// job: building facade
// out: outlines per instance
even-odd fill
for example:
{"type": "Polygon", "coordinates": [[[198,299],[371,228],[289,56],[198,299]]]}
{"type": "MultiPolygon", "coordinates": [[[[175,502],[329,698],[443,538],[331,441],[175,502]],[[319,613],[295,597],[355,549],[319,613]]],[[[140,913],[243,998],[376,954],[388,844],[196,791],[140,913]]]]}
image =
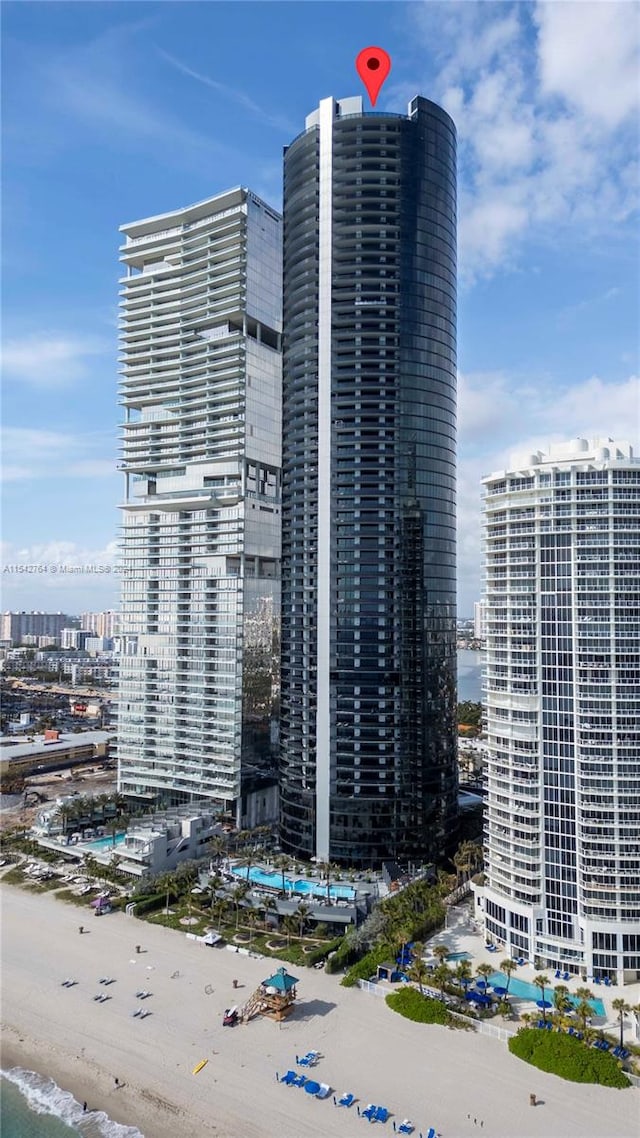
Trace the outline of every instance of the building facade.
{"type": "Polygon", "coordinates": [[[486,638],[486,615],[487,607],[486,602],[484,599],[474,603],[473,634],[475,640],[484,641],[486,638]]]}
{"type": "Polygon", "coordinates": [[[112,639],[119,634],[120,628],[120,615],[119,611],[111,610],[107,610],[100,612],[86,612],[81,614],[80,619],[80,627],[98,637],[103,637],[108,639],[112,639]]]}
{"type": "Polygon", "coordinates": [[[61,613],[48,613],[36,611],[31,612],[6,612],[1,615],[0,626],[0,639],[10,641],[13,646],[20,646],[27,636],[36,638],[32,643],[37,643],[37,637],[47,637],[47,642],[56,642],[60,637],[63,628],[79,627],[77,618],[61,613]]]}
{"type": "Polygon", "coordinates": [[[126,413],[122,442],[125,479],[118,707],[119,790],[129,795],[151,797],[164,806],[205,799],[234,812],[239,825],[248,814],[260,821],[275,813],[275,712],[278,685],[280,574],[281,384],[281,217],[247,190],[240,187],[188,208],[123,226],[122,357],[121,399],[126,413]]]}
{"type": "Polygon", "coordinates": [[[281,739],[281,844],[288,852],[364,866],[387,859],[435,859],[455,835],[457,803],[455,688],[456,128],[444,110],[420,97],[411,102],[408,114],[363,114],[361,98],[328,99],[306,121],[306,129],[285,151],[284,176],[283,551],[281,739]]]}
{"type": "Polygon", "coordinates": [[[574,974],[633,981],[640,976],[640,463],[627,443],[580,439],[516,461],[510,469],[484,478],[487,619],[486,708],[488,742],[485,857],[487,882],[481,902],[488,936],[543,967],[565,969],[574,974]]]}

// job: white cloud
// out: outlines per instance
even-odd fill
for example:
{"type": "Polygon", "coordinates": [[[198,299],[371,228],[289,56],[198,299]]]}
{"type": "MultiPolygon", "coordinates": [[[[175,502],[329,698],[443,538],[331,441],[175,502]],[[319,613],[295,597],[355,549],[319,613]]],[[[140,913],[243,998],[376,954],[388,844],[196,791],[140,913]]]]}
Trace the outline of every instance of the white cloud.
{"type": "Polygon", "coordinates": [[[98,440],[115,439],[115,431],[75,434],[30,428],[10,427],[2,428],[2,449],[3,455],[2,480],[6,482],[60,478],[94,478],[111,477],[117,473],[115,456],[97,457],[95,452],[98,440]]]}
{"type": "MultiPolygon", "coordinates": [[[[619,3],[544,3],[514,6],[474,3],[425,3],[408,8],[436,68],[426,87],[453,116],[459,132],[460,258],[463,277],[469,281],[517,263],[523,239],[555,240],[563,227],[572,227],[582,237],[628,221],[638,203],[637,157],[638,137],[634,113],[640,89],[637,79],[639,41],[636,5],[619,3]]],[[[392,89],[392,97],[409,96],[424,85],[419,81],[392,89]]]]}
{"type": "Polygon", "coordinates": [[[542,90],[546,94],[559,96],[583,114],[611,128],[618,126],[636,110],[639,97],[640,60],[638,46],[638,9],[635,3],[595,2],[568,3],[564,0],[536,4],[534,17],[539,30],[538,40],[539,70],[542,90]]]}
{"type": "Polygon", "coordinates": [[[261,104],[257,103],[246,93],[203,74],[193,69],[180,60],[163,49],[157,47],[158,55],[177,71],[224,96],[244,108],[255,118],[289,135],[296,134],[296,125],[284,116],[269,113],[261,104]]]}
{"type": "Polygon", "coordinates": [[[481,548],[481,480],[484,475],[507,468],[513,455],[547,450],[550,444],[579,437],[595,438],[609,436],[619,441],[628,441],[637,448],[640,436],[640,378],[634,375],[621,382],[606,382],[597,375],[562,390],[551,378],[519,380],[501,373],[476,373],[460,377],[458,497],[458,571],[461,614],[470,615],[473,601],[480,596],[479,552],[481,548]]]}
{"type": "Polygon", "coordinates": [[[55,333],[39,333],[20,338],[10,339],[5,342],[2,353],[3,370],[8,378],[25,383],[37,388],[55,389],[71,385],[89,374],[92,358],[106,354],[111,345],[97,339],[76,337],[55,333]]]}
{"type": "Polygon", "coordinates": [[[119,601],[120,577],[117,571],[119,556],[117,542],[111,542],[99,549],[83,546],[75,542],[61,540],[24,546],[2,543],[2,583],[5,609],[49,609],[67,612],[72,615],[88,610],[117,607],[119,601]],[[37,568],[31,572],[19,571],[20,566],[37,568]],[[64,568],[77,571],[64,573],[64,568]]]}

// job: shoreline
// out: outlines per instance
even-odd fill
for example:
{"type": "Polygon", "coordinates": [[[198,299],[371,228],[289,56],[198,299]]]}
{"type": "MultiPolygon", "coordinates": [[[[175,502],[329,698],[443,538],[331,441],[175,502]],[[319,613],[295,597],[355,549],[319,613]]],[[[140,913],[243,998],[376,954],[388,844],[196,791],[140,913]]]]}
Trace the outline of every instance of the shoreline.
{"type": "Polygon", "coordinates": [[[78,910],[46,894],[36,895],[2,884],[3,1068],[18,1066],[52,1078],[60,1088],[121,1125],[137,1127],[145,1138],[275,1138],[353,1138],[361,1129],[356,1109],[335,1109],[331,1096],[322,1102],[298,1089],[279,1085],[274,1074],[296,1068],[296,1056],[315,1048],[322,1056],[312,1076],[331,1087],[331,1095],[354,1094],[361,1108],[371,1102],[388,1107],[396,1123],[407,1117],[425,1135],[431,1126],[443,1138],[473,1138],[482,1126],[483,1138],[513,1138],[516,1117],[519,1138],[637,1138],[638,1090],[569,1083],[524,1064],[495,1038],[415,1023],[391,1012],[383,999],[340,986],[339,978],[313,969],[295,968],[299,997],[294,1013],[280,1025],[262,1016],[232,1028],[222,1026],[223,1011],[233,1003],[244,1003],[278,963],[199,944],[169,929],[115,913],[91,924],[87,935],[78,937],[78,910]],[[153,993],[145,1005],[153,1013],[143,1021],[132,1017],[141,986],[153,993]],[[113,976],[107,1003],[94,1003],[99,976],[113,976]],[[60,986],[65,975],[79,981],[71,990],[60,986]],[[534,1110],[527,1105],[533,1091],[542,1105],[534,1110]],[[207,1063],[197,1076],[192,1071],[205,1058],[207,1063]],[[143,953],[135,954],[136,941],[142,941],[143,953]],[[115,1089],[116,1075],[126,1086],[115,1089]]]}
{"type": "MultiPolygon", "coordinates": [[[[0,1050],[0,1067],[3,1073],[16,1067],[36,1073],[43,1078],[51,1078],[61,1090],[71,1093],[80,1106],[86,1101],[88,1105],[88,1114],[93,1111],[103,1112],[113,1121],[123,1126],[136,1127],[145,1138],[176,1138],[176,1125],[185,1117],[184,1113],[170,1104],[160,1106],[160,1100],[151,1095],[146,1095],[127,1083],[116,1089],[111,1076],[80,1055],[74,1055],[62,1046],[53,1047],[45,1041],[34,1039],[14,1026],[3,1022],[0,1050]]],[[[203,1133],[216,1134],[214,1130],[205,1129],[203,1133]]]]}

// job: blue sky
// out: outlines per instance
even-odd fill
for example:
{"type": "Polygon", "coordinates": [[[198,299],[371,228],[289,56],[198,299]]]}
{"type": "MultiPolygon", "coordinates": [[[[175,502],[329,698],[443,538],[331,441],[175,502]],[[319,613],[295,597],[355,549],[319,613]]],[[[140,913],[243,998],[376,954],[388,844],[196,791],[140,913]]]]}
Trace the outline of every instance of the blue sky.
{"type": "MultiPolygon", "coordinates": [[[[121,480],[115,472],[118,433],[117,380],[118,225],[193,202],[242,183],[276,206],[280,205],[282,148],[304,127],[304,117],[324,97],[363,93],[353,63],[361,47],[377,43],[390,53],[393,68],[376,108],[401,112],[416,92],[441,102],[457,121],[460,147],[460,608],[466,614],[479,594],[479,477],[503,466],[510,452],[582,434],[638,440],[638,420],[638,23],[635,5],[624,3],[278,3],[4,3],[3,357],[4,564],[113,565],[116,555],[121,480]]],[[[3,573],[3,608],[35,607],[73,612],[117,605],[116,573],[72,575],[3,573]]]]}

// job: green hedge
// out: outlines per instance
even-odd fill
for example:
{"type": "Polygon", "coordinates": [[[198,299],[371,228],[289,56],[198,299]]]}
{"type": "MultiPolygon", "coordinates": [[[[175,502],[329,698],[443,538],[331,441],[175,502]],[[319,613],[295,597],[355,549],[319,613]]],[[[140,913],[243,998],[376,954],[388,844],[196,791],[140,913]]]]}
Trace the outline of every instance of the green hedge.
{"type": "Polygon", "coordinates": [[[407,1018],[416,1022],[436,1024],[453,1028],[475,1030],[472,1025],[452,1015],[442,1001],[421,994],[417,989],[405,986],[386,997],[386,1003],[391,1009],[407,1018]]]}
{"type": "Polygon", "coordinates": [[[513,1054],[541,1070],[555,1074],[567,1080],[583,1083],[592,1083],[619,1088],[631,1086],[614,1056],[589,1046],[573,1037],[559,1032],[551,1032],[533,1028],[524,1028],[509,1040],[509,1049],[513,1054]]]}
{"type": "Polygon", "coordinates": [[[134,916],[139,917],[148,912],[154,911],[163,906],[166,906],[166,892],[149,897],[144,898],[139,901],[134,901],[135,905],[134,916]]]}
{"type": "MultiPolygon", "coordinates": [[[[341,982],[341,986],[350,987],[355,986],[360,979],[367,980],[375,973],[378,965],[395,960],[395,952],[389,945],[383,944],[371,950],[351,967],[341,982]]],[[[340,951],[327,964],[335,965],[340,956],[340,951]]],[[[338,969],[330,967],[328,971],[334,971],[338,969]]]]}

